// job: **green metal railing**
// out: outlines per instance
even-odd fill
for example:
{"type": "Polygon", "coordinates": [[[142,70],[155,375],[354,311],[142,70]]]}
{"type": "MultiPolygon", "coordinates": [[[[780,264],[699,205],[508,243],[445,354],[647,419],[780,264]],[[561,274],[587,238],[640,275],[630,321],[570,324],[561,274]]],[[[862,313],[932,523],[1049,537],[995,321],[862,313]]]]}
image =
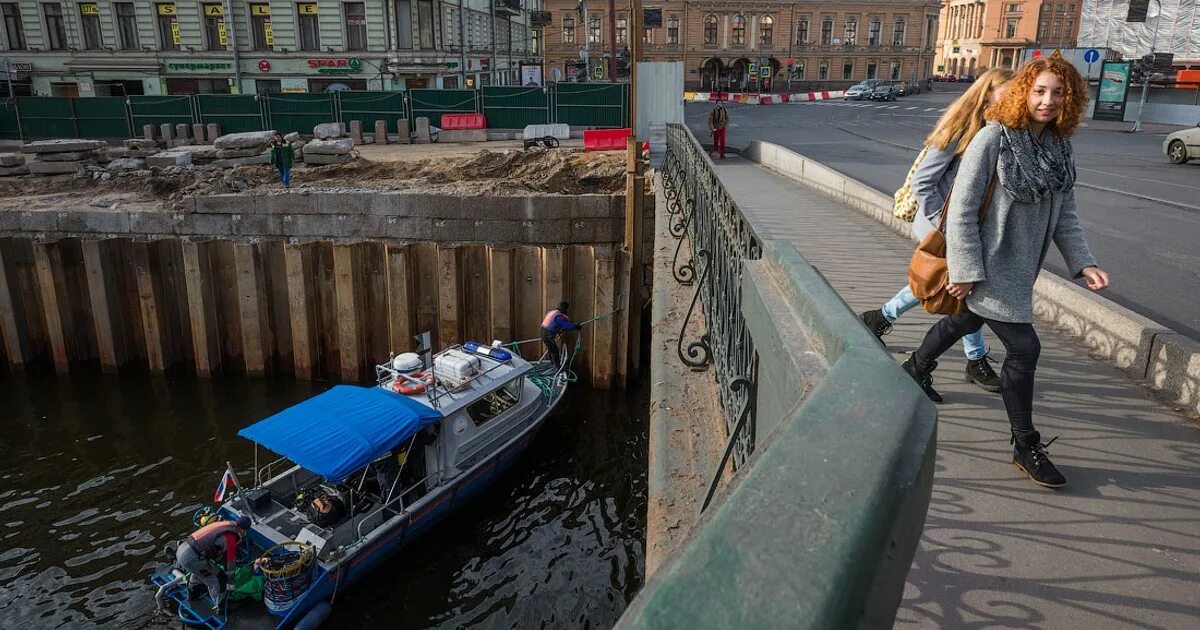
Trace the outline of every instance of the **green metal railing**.
{"type": "Polygon", "coordinates": [[[545,87],[487,86],[477,90],[348,91],[324,94],[290,94],[229,95],[207,94],[193,95],[65,98],[61,97],[23,97],[0,99],[0,139],[84,138],[111,139],[142,135],[144,125],[219,124],[222,134],[269,129],[285,132],[311,133],[312,128],[320,123],[361,121],[365,132],[373,131],[376,120],[386,121],[388,133],[397,133],[397,120],[407,118],[412,132],[417,117],[427,117],[433,126],[440,126],[443,113],[484,113],[490,129],[521,129],[530,124],[562,123],[577,127],[620,128],[630,124],[628,84],[586,83],[545,87]]]}

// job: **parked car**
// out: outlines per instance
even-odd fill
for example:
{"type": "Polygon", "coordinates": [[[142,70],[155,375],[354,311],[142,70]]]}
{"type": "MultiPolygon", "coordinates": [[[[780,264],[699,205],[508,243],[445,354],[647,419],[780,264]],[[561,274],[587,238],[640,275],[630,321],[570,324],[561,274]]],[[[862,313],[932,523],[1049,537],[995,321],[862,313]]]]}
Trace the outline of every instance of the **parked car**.
{"type": "Polygon", "coordinates": [[[892,84],[897,96],[906,96],[918,93],[919,89],[913,84],[902,81],[894,84],[892,84]]]}
{"type": "Polygon", "coordinates": [[[972,83],[976,80],[974,75],[962,75],[958,77],[958,82],[963,83],[972,83]]]}
{"type": "Polygon", "coordinates": [[[1200,159],[1200,123],[1196,128],[1180,130],[1167,135],[1163,143],[1163,150],[1172,164],[1184,164],[1190,159],[1200,159]]]}
{"type": "Polygon", "coordinates": [[[896,94],[892,86],[888,85],[878,85],[870,92],[869,99],[871,101],[886,101],[888,102],[896,100],[896,94]]]}
{"type": "Polygon", "coordinates": [[[847,88],[845,95],[845,100],[854,100],[856,101],[868,98],[872,88],[861,83],[847,88]]]}

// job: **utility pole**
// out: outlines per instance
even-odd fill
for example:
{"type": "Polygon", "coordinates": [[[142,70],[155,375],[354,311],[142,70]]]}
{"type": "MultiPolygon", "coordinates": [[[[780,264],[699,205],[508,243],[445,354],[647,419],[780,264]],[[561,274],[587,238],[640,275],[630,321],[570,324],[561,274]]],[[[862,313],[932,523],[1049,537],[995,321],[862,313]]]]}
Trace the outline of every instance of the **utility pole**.
{"type": "MultiPolygon", "coordinates": [[[[1139,108],[1133,126],[1129,132],[1139,132],[1143,131],[1141,122],[1145,105],[1147,101],[1149,83],[1151,73],[1144,70],[1142,78],[1142,89],[1139,108]]],[[[1153,15],[1148,16],[1154,18],[1155,23],[1150,50],[1150,56],[1154,58],[1158,29],[1161,22],[1161,4],[1160,0],[1152,0],[1152,5],[1153,15]]],[[[1150,69],[1153,70],[1153,64],[1150,69]]]]}
{"type": "Polygon", "coordinates": [[[240,94],[242,87],[241,83],[240,54],[237,43],[236,36],[236,28],[235,19],[233,13],[233,4],[232,0],[225,0],[226,28],[229,44],[233,52],[234,86],[233,93],[240,94]]]}
{"type": "MultiPolygon", "coordinates": [[[[459,89],[466,89],[466,49],[464,44],[465,30],[465,0],[459,0],[458,4],[459,12],[460,44],[460,82],[459,89]]],[[[495,25],[493,18],[493,22],[490,26],[494,33],[495,25]]]]}
{"type": "Polygon", "coordinates": [[[643,40],[643,12],[641,0],[631,0],[631,6],[630,27],[631,25],[630,42],[631,69],[630,78],[630,122],[633,138],[637,140],[637,85],[638,73],[637,66],[642,54],[643,40]]]}
{"type": "Polygon", "coordinates": [[[615,0],[609,0],[609,15],[610,29],[612,36],[612,44],[609,56],[609,81],[616,82],[616,58],[617,44],[616,23],[615,0]]]}

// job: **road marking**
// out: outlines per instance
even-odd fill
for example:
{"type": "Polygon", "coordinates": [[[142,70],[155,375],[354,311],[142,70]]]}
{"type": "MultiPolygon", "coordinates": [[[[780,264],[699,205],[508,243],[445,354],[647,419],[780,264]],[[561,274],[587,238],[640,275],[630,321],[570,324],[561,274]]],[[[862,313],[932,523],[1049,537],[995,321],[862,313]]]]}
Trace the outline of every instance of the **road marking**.
{"type": "Polygon", "coordinates": [[[918,108],[914,106],[915,107],[910,107],[904,108],[907,110],[913,110],[918,108]]]}
{"type": "Polygon", "coordinates": [[[928,112],[933,111],[936,109],[934,108],[925,108],[923,111],[928,112]]]}

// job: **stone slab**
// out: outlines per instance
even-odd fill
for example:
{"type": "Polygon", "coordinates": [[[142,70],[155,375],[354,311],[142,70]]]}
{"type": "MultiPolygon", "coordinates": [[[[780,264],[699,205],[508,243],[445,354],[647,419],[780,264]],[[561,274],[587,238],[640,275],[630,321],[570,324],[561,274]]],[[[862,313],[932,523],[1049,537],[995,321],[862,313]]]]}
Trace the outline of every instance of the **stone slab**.
{"type": "Polygon", "coordinates": [[[428,117],[417,117],[415,125],[415,143],[420,144],[430,143],[431,139],[430,122],[428,117]]]}
{"type": "Polygon", "coordinates": [[[1172,404],[1181,406],[1184,412],[1194,417],[1200,417],[1200,343],[1178,334],[1161,334],[1155,338],[1145,379],[1157,390],[1163,393],[1172,404]]]}
{"type": "Polygon", "coordinates": [[[401,144],[411,144],[412,140],[408,118],[401,118],[397,120],[398,138],[398,142],[401,144]]]}
{"type": "Polygon", "coordinates": [[[141,170],[146,168],[145,160],[136,158],[118,158],[113,160],[106,166],[105,170],[111,173],[126,172],[141,170]]]}
{"type": "Polygon", "coordinates": [[[305,153],[312,155],[316,154],[327,155],[347,155],[353,150],[354,142],[349,138],[343,138],[334,140],[314,140],[307,143],[304,147],[305,153]]]}
{"type": "Polygon", "coordinates": [[[97,157],[94,151],[76,151],[74,152],[48,153],[37,154],[36,158],[38,161],[51,162],[74,162],[97,157]]]}
{"type": "Polygon", "coordinates": [[[345,131],[342,123],[336,122],[317,124],[313,130],[313,134],[314,138],[322,140],[327,140],[340,138],[346,136],[345,131]]]}
{"type": "Polygon", "coordinates": [[[350,155],[332,155],[316,153],[306,150],[305,163],[309,165],[339,165],[348,163],[352,159],[350,155]]]}
{"type": "Polygon", "coordinates": [[[388,140],[387,131],[387,122],[382,120],[377,120],[374,124],[374,140],[375,144],[387,144],[388,140]]]}
{"type": "Polygon", "coordinates": [[[83,162],[50,162],[34,161],[27,165],[31,174],[40,175],[50,175],[75,173],[83,169],[87,164],[83,162]]]}
{"type": "Polygon", "coordinates": [[[255,147],[236,149],[217,149],[215,157],[218,159],[225,159],[247,157],[258,155],[264,152],[263,147],[255,147]]]}
{"type": "Polygon", "coordinates": [[[351,120],[349,124],[349,135],[355,145],[362,144],[363,140],[362,131],[362,121],[358,120],[351,120]]]}
{"type": "Polygon", "coordinates": [[[191,135],[193,140],[198,144],[202,144],[206,141],[205,130],[205,125],[202,123],[194,123],[191,127],[191,135]]]}
{"type": "Polygon", "coordinates": [[[24,165],[26,160],[24,155],[17,153],[0,153],[0,167],[11,167],[24,165]]]}
{"type": "Polygon", "coordinates": [[[284,139],[286,142],[294,144],[301,141],[301,135],[297,132],[291,132],[284,135],[284,139]]]}
{"type": "Polygon", "coordinates": [[[95,210],[59,211],[57,221],[57,230],[61,232],[96,234],[123,234],[129,232],[129,222],[128,213],[123,211],[95,210]]]}
{"type": "Polygon", "coordinates": [[[443,130],[439,132],[439,143],[456,143],[479,142],[486,142],[488,139],[488,133],[486,129],[473,129],[469,130],[443,130]]]}
{"type": "Polygon", "coordinates": [[[7,177],[27,175],[30,174],[30,170],[28,166],[24,165],[19,166],[5,167],[0,167],[0,177],[7,177]]]}
{"type": "Polygon", "coordinates": [[[186,166],[191,164],[191,153],[184,151],[163,151],[145,159],[146,166],[150,168],[165,168],[175,166],[186,166]]]}
{"type": "Polygon", "coordinates": [[[22,153],[32,153],[36,154],[91,151],[105,147],[105,142],[94,140],[60,139],[35,141],[21,146],[22,153]]]}
{"type": "Polygon", "coordinates": [[[522,132],[523,139],[532,139],[550,136],[562,140],[570,139],[570,125],[558,123],[559,124],[539,124],[527,125],[522,132]]]}
{"type": "Polygon", "coordinates": [[[219,168],[230,168],[238,166],[263,165],[270,163],[270,155],[265,153],[247,157],[222,159],[215,160],[210,164],[219,168]]]}
{"type": "Polygon", "coordinates": [[[222,135],[213,141],[214,146],[218,149],[233,149],[264,148],[270,145],[273,137],[274,131],[263,131],[245,132],[222,135]]]}
{"type": "Polygon", "coordinates": [[[218,123],[206,123],[206,132],[205,136],[208,142],[214,142],[216,138],[221,137],[220,126],[218,123]]]}

